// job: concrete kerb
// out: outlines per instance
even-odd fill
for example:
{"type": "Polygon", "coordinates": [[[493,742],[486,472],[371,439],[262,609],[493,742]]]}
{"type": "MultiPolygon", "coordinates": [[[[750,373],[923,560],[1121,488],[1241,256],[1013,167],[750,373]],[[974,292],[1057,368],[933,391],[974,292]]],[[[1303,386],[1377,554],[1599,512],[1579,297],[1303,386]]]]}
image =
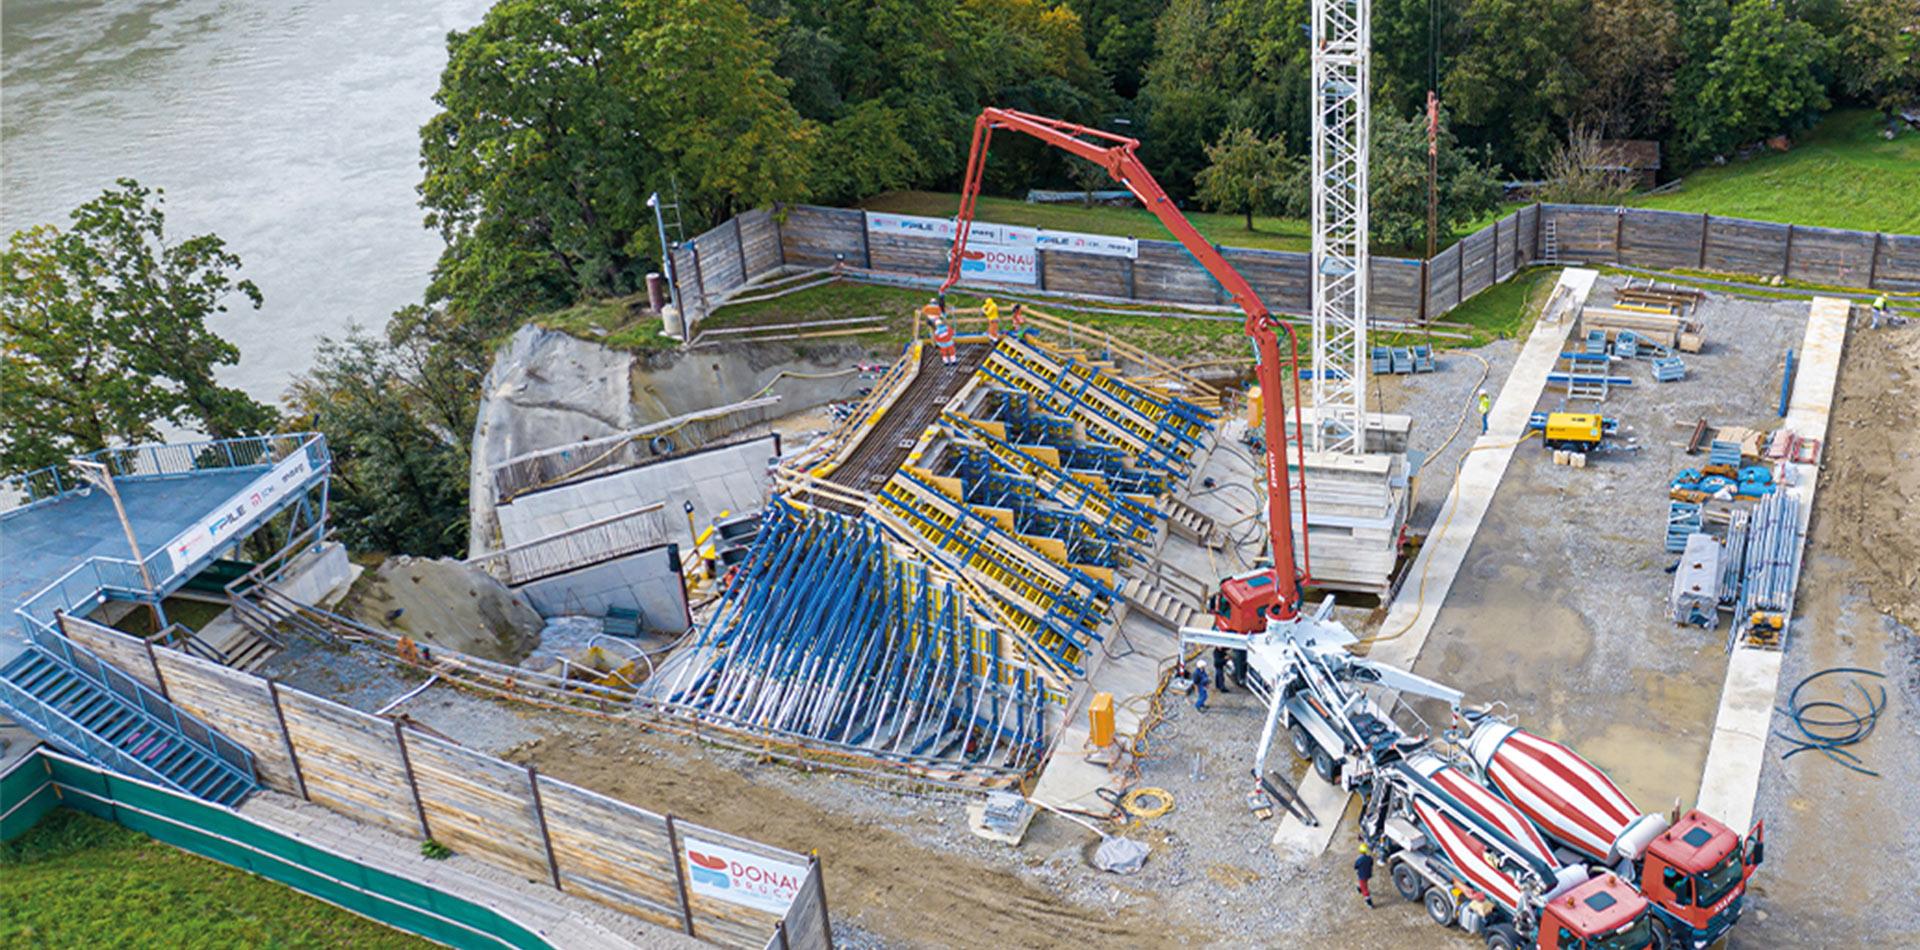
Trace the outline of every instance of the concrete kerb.
{"type": "MultiPolygon", "coordinates": [[[[1390,638],[1369,652],[1373,660],[1410,670],[1417,659],[1495,495],[1569,333],[1599,275],[1595,269],[1569,268],[1565,270],[1489,412],[1488,429],[1463,461],[1457,484],[1436,519],[1434,532],[1413,563],[1379,630],[1390,638]]],[[[1272,841],[1273,848],[1294,857],[1311,858],[1326,850],[1338,830],[1349,794],[1308,772],[1299,785],[1300,795],[1321,824],[1311,828],[1289,814],[1280,817],[1272,841]]]]}
{"type": "MultiPolygon", "coordinates": [[[[1765,753],[1766,741],[1777,697],[1783,655],[1780,651],[1749,647],[1741,643],[1730,658],[1697,801],[1698,807],[1738,831],[1746,828],[1752,820],[1765,753]]],[[[1825,441],[1852,304],[1843,298],[1817,297],[1813,301],[1784,427],[1803,438],[1825,441]]],[[[1804,572],[1805,549],[1820,469],[1818,462],[1790,464],[1791,482],[1785,489],[1799,501],[1800,521],[1797,558],[1804,572]]],[[[1782,640],[1796,634],[1798,625],[1791,620],[1782,640]]]]}

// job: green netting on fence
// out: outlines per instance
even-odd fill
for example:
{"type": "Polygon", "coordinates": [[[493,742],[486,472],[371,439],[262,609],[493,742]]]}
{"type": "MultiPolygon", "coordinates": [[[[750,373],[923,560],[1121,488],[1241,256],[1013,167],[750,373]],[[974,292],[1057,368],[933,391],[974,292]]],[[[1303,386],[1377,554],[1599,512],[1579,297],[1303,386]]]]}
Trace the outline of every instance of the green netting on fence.
{"type": "Polygon", "coordinates": [[[548,950],[553,946],[537,933],[495,911],[456,896],[299,841],[224,808],[100,770],[66,758],[36,751],[0,779],[0,841],[24,831],[54,806],[64,805],[123,825],[171,845],[255,873],[400,930],[458,948],[548,950]]]}

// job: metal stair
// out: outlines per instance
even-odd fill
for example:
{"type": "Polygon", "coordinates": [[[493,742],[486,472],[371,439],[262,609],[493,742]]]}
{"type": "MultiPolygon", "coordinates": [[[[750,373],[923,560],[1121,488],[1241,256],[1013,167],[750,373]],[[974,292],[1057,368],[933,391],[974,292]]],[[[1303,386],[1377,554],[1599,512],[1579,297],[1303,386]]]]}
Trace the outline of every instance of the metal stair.
{"type": "Polygon", "coordinates": [[[251,754],[85,649],[63,640],[50,645],[41,637],[0,670],[0,706],[66,751],[126,773],[222,805],[235,806],[257,789],[251,754]]]}
{"type": "Polygon", "coordinates": [[[1544,222],[1543,229],[1541,263],[1552,264],[1559,262],[1559,250],[1558,246],[1556,222],[1552,220],[1544,222]]]}

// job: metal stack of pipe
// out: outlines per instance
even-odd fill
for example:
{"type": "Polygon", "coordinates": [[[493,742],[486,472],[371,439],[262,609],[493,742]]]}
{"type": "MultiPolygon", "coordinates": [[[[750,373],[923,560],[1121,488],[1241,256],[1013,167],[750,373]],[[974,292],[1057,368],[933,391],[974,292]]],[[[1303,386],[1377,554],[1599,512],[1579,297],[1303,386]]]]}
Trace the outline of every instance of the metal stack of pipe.
{"type": "Polygon", "coordinates": [[[1718,599],[1719,607],[1732,608],[1738,603],[1743,586],[1744,568],[1750,516],[1747,511],[1738,509],[1731,512],[1721,561],[1722,573],[1718,599]]]}
{"type": "Polygon", "coordinates": [[[1792,604],[1799,568],[1800,502],[1787,492],[1774,492],[1754,507],[1749,525],[1742,592],[1729,649],[1743,632],[1751,644],[1779,648],[1792,604]]]}

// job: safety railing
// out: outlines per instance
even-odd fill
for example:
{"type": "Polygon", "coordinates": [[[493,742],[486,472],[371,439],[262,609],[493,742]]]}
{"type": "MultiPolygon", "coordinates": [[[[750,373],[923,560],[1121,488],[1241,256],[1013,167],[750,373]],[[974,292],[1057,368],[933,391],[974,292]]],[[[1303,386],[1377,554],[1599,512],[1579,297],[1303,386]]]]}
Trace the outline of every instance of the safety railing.
{"type": "Polygon", "coordinates": [[[256,776],[253,753],[213,729],[195,716],[182,710],[145,684],[120,670],[91,651],[52,629],[35,626],[28,630],[28,641],[63,663],[80,677],[126,701],[174,732],[190,745],[219,760],[251,782],[256,776]]]}
{"type": "Polygon", "coordinates": [[[633,468],[644,463],[701,448],[738,435],[750,425],[768,420],[781,397],[766,396],[690,413],[617,434],[523,454],[496,464],[490,471],[495,500],[502,505],[519,496],[581,478],[633,468]]]}
{"type": "Polygon", "coordinates": [[[663,544],[668,540],[670,533],[663,503],[656,503],[470,559],[467,563],[479,567],[506,584],[517,585],[599,563],[663,544]]]}
{"type": "MultiPolygon", "coordinates": [[[[265,466],[275,463],[302,449],[320,455],[314,459],[316,469],[326,461],[324,441],[317,433],[291,433],[168,444],[157,444],[103,449],[77,457],[104,465],[115,479],[173,475],[217,469],[265,466]]],[[[0,479],[0,514],[8,514],[44,503],[88,487],[88,482],[68,461],[52,466],[0,479]]]]}

